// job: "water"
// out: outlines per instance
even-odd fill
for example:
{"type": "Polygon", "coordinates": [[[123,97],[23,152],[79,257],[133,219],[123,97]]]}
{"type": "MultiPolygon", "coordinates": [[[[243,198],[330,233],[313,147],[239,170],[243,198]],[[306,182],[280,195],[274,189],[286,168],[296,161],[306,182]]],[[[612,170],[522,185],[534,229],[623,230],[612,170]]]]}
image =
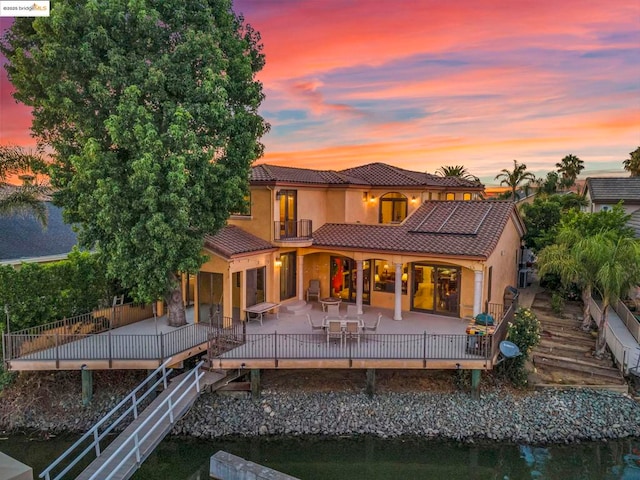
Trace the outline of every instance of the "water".
{"type": "MultiPolygon", "coordinates": [[[[137,480],[203,480],[208,478],[210,456],[220,449],[306,480],[322,479],[340,480],[375,479],[518,480],[530,479],[563,480],[640,480],[640,439],[624,440],[605,443],[587,443],[575,445],[555,445],[544,448],[503,444],[463,445],[422,440],[384,440],[376,438],[302,439],[229,439],[214,441],[172,438],[163,442],[147,460],[132,479],[137,480]]],[[[33,467],[36,476],[59,454],[73,442],[76,438],[56,438],[48,440],[32,440],[24,436],[13,436],[0,441],[0,450],[33,467]]]]}

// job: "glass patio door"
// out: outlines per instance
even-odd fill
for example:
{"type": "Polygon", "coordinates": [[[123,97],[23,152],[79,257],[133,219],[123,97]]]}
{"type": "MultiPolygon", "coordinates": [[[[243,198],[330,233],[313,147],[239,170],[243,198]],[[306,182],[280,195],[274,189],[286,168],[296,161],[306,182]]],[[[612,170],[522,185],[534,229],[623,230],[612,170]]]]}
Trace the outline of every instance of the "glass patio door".
{"type": "MultiPolygon", "coordinates": [[[[330,290],[331,296],[339,298],[346,302],[355,302],[357,294],[357,266],[355,261],[347,257],[333,256],[330,259],[331,270],[330,273],[330,290]]],[[[370,293],[371,261],[363,261],[363,304],[370,304],[370,293]]]]}
{"type": "Polygon", "coordinates": [[[419,264],[414,264],[412,274],[413,279],[412,292],[412,309],[455,316],[459,316],[460,271],[460,267],[448,266],[439,266],[419,264]]]}
{"type": "Polygon", "coordinates": [[[280,226],[280,238],[295,238],[297,235],[297,192],[294,190],[279,190],[280,202],[280,210],[279,214],[280,226]]]}

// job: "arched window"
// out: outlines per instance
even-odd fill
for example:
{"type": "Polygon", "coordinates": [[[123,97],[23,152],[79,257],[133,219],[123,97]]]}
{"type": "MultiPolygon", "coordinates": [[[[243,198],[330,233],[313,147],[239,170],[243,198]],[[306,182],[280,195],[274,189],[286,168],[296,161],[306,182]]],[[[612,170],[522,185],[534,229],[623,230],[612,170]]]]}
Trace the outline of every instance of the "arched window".
{"type": "Polygon", "coordinates": [[[380,200],[379,219],[379,223],[398,223],[403,221],[407,216],[407,208],[408,202],[406,196],[396,192],[392,192],[381,196],[380,200]]]}

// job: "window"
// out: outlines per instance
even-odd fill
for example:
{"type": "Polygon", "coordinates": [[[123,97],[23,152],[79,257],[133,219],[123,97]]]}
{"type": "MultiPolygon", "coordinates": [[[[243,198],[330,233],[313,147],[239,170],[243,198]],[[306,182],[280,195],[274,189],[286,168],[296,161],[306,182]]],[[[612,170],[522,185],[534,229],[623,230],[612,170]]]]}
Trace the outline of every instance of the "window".
{"type": "Polygon", "coordinates": [[[455,200],[455,194],[453,193],[446,193],[445,198],[448,202],[449,201],[455,200]]]}
{"type": "Polygon", "coordinates": [[[463,193],[463,199],[464,201],[468,201],[472,200],[472,194],[468,192],[464,192],[466,193],[463,193]]]}
{"type": "Polygon", "coordinates": [[[251,216],[251,195],[250,193],[244,196],[242,204],[237,207],[238,208],[230,212],[232,216],[251,216]]]}
{"type": "Polygon", "coordinates": [[[279,228],[280,238],[295,238],[297,235],[297,190],[280,190],[275,197],[279,199],[279,216],[280,226],[279,228]]]}
{"type": "Polygon", "coordinates": [[[403,194],[392,192],[393,193],[388,193],[382,196],[380,200],[379,223],[401,223],[407,216],[407,197],[403,194]]]}
{"type": "MultiPolygon", "coordinates": [[[[374,290],[382,292],[393,293],[395,292],[395,265],[389,265],[386,261],[380,260],[375,260],[374,265],[374,290]]],[[[408,273],[408,269],[406,265],[404,265],[402,271],[402,293],[407,294],[408,273]]]]}

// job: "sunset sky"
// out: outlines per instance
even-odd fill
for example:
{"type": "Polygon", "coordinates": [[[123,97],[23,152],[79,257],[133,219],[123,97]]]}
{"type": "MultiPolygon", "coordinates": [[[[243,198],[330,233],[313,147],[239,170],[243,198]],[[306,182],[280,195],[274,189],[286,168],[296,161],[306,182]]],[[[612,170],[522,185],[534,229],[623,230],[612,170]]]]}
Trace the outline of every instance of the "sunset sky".
{"type": "MultiPolygon", "coordinates": [[[[576,155],[586,162],[583,175],[617,174],[626,176],[621,164],[640,143],[640,0],[443,1],[303,0],[235,0],[235,9],[261,34],[267,63],[260,76],[266,96],[261,111],[272,130],[262,139],[267,151],[260,162],[325,169],[341,169],[377,160],[412,170],[433,172],[442,165],[463,165],[489,185],[501,168],[513,168],[513,159],[526,163],[529,170],[541,177],[568,153],[576,155]]],[[[15,103],[3,69],[0,87],[0,143],[34,145],[29,136],[29,110],[15,103]]],[[[1,27],[6,28],[9,19],[2,19],[1,27]]]]}

